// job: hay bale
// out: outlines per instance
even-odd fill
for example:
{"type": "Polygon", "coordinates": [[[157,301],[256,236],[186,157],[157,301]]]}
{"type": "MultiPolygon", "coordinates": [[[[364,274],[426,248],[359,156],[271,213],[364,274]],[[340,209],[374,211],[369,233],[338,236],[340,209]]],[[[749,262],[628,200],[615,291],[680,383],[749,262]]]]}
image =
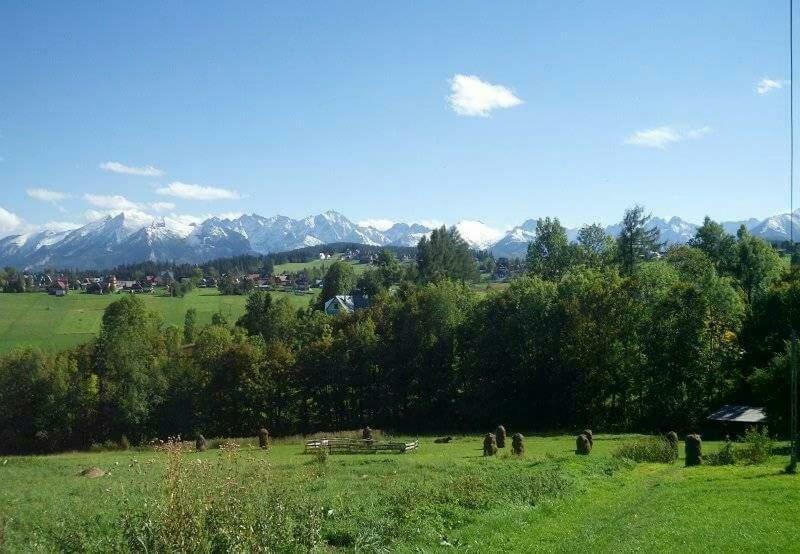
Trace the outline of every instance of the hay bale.
{"type": "Polygon", "coordinates": [[[453,438],[452,436],[448,436],[444,437],[436,438],[434,441],[435,444],[445,444],[450,442],[454,439],[453,438]]]}
{"type": "Polygon", "coordinates": [[[262,428],[258,430],[259,448],[264,449],[268,448],[269,444],[269,434],[267,429],[262,428]]]}
{"type": "Polygon", "coordinates": [[[503,425],[498,425],[495,432],[497,444],[498,448],[505,448],[506,436],[507,436],[506,431],[503,425]]]}
{"type": "Polygon", "coordinates": [[[55,445],[50,439],[48,432],[45,430],[40,430],[35,433],[35,446],[38,451],[43,452],[51,452],[55,450],[55,445]]]}
{"type": "Polygon", "coordinates": [[[106,475],[106,472],[98,467],[94,466],[93,467],[87,468],[81,471],[78,475],[89,478],[98,478],[106,475]]]}
{"type": "Polygon", "coordinates": [[[497,446],[496,439],[495,435],[491,433],[487,433],[484,438],[483,445],[483,452],[484,456],[494,456],[497,452],[497,446]]]}
{"type": "Polygon", "coordinates": [[[372,431],[370,427],[368,426],[367,426],[363,428],[362,433],[362,439],[366,441],[372,441],[373,439],[372,431]]]}
{"type": "Polygon", "coordinates": [[[678,459],[678,441],[679,441],[677,433],[674,431],[670,431],[665,434],[665,439],[670,446],[673,452],[674,458],[678,459]]]}
{"type": "Polygon", "coordinates": [[[674,431],[670,431],[665,434],[665,438],[670,444],[670,445],[677,449],[678,440],[678,436],[676,432],[674,431]]]}
{"type": "Polygon", "coordinates": [[[593,434],[591,429],[584,429],[582,433],[583,435],[587,435],[586,436],[593,447],[593,434]]]}
{"type": "Polygon", "coordinates": [[[589,437],[585,433],[581,433],[576,439],[576,454],[581,455],[587,455],[591,452],[593,444],[589,437]]]}
{"type": "Polygon", "coordinates": [[[524,437],[520,433],[516,433],[512,435],[512,454],[520,456],[524,454],[524,446],[523,441],[524,437]]]}
{"type": "Polygon", "coordinates": [[[699,434],[688,434],[685,439],[685,466],[696,466],[702,464],[702,441],[699,434]]]}
{"type": "Polygon", "coordinates": [[[199,433],[195,443],[197,453],[198,452],[202,452],[206,451],[207,447],[207,442],[203,435],[199,433]]]}

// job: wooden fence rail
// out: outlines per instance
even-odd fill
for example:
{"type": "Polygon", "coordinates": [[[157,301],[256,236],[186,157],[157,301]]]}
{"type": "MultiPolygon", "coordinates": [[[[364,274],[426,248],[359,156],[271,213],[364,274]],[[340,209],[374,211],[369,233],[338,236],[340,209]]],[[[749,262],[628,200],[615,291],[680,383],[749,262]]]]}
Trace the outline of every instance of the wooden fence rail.
{"type": "Polygon", "coordinates": [[[340,438],[323,438],[310,440],[305,443],[304,453],[312,453],[323,449],[327,450],[330,454],[344,454],[390,452],[403,453],[415,450],[419,447],[418,441],[408,442],[395,442],[340,438]]]}

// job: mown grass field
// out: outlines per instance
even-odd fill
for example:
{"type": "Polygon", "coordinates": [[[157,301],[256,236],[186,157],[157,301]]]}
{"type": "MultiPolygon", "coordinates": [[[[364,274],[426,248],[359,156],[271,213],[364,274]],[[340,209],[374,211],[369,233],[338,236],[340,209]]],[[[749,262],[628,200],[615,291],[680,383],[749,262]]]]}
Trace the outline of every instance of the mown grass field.
{"type": "MultiPolygon", "coordinates": [[[[120,298],[122,294],[97,295],[73,292],[61,298],[38,292],[26,293],[0,293],[0,352],[4,352],[15,346],[30,345],[53,351],[81,344],[95,337],[99,331],[103,312],[107,305],[120,298]]],[[[199,324],[210,323],[212,315],[221,311],[232,323],[243,314],[247,296],[223,296],[215,289],[196,289],[182,298],[172,298],[165,295],[161,289],[154,293],[140,295],[149,308],[162,316],[165,325],[182,325],[186,310],[193,307],[197,310],[199,324]]],[[[307,306],[311,295],[297,295],[292,293],[272,292],[275,296],[288,298],[291,303],[299,308],[307,306]]]]}
{"type": "MultiPolygon", "coordinates": [[[[306,269],[317,267],[327,269],[335,262],[340,259],[339,254],[333,258],[324,260],[314,260],[307,262],[291,262],[275,265],[273,269],[273,274],[290,273],[296,273],[306,269]]],[[[367,264],[362,264],[356,261],[348,261],[356,274],[361,274],[371,266],[367,264]]]]}
{"type": "MultiPolygon", "coordinates": [[[[263,502],[273,507],[269,513],[296,513],[310,520],[308,527],[293,525],[294,532],[317,537],[319,550],[421,552],[458,549],[476,552],[597,552],[673,551],[752,552],[797,551],[800,540],[800,477],[781,474],[786,458],[774,456],[767,464],[685,468],[681,460],[674,464],[635,464],[614,458],[611,453],[624,437],[598,435],[590,457],[573,455],[573,437],[527,437],[525,457],[516,458],[505,452],[494,458],[482,458],[480,436],[458,437],[451,444],[434,444],[431,438],[422,438],[420,450],[409,454],[331,455],[324,462],[303,453],[300,441],[280,440],[267,452],[244,445],[235,456],[213,449],[203,453],[188,452],[178,456],[185,468],[183,485],[165,485],[167,454],[147,451],[66,454],[43,457],[12,457],[0,461],[0,517],[3,521],[0,551],[19,552],[67,550],[102,551],[138,549],[136,539],[119,531],[135,512],[156,514],[170,492],[213,487],[212,475],[228,484],[211,497],[234,503],[230,490],[247,495],[239,511],[263,502]],[[76,476],[80,470],[96,465],[112,474],[95,479],[76,476]],[[212,463],[218,472],[202,473],[212,463]],[[192,482],[193,471],[203,475],[192,482]],[[303,509],[290,511],[299,503],[303,509]]],[[[228,537],[247,530],[225,527],[225,511],[213,512],[214,536],[228,537]]],[[[147,534],[148,525],[134,519],[135,533],[147,534]]],[[[714,451],[720,445],[706,442],[704,451],[714,451]]]]}

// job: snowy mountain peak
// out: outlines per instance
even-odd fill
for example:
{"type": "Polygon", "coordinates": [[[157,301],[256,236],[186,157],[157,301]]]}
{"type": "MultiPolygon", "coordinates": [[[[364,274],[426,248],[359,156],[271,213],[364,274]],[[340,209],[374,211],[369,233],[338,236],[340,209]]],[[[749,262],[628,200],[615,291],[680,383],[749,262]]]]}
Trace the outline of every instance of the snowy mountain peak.
{"type": "MultiPolygon", "coordinates": [[[[298,220],[279,215],[264,217],[254,213],[235,217],[212,217],[200,222],[178,216],[167,216],[156,219],[136,211],[126,212],[96,220],[76,229],[58,232],[45,229],[0,239],[0,264],[29,268],[46,267],[110,268],[116,265],[146,260],[173,261],[179,263],[198,263],[209,259],[246,254],[276,252],[340,242],[377,245],[415,246],[423,236],[429,235],[432,229],[422,224],[394,223],[383,230],[354,223],[339,212],[331,210],[298,220]]],[[[478,220],[461,220],[454,226],[472,249],[489,249],[498,257],[524,257],[529,243],[536,238],[536,219],[529,219],[505,233],[478,220]]],[[[800,238],[800,210],[792,214],[780,214],[760,221],[755,219],[721,223],[728,233],[734,234],[742,223],[756,236],[773,241],[787,240],[792,229],[800,238]]],[[[659,229],[662,241],[668,244],[683,244],[695,235],[697,226],[676,216],[668,219],[653,218],[650,224],[659,229]]],[[[620,227],[619,223],[605,228],[607,234],[617,236],[620,227]]],[[[569,240],[575,240],[578,229],[568,229],[569,240]]]]}
{"type": "Polygon", "coordinates": [[[503,232],[487,225],[480,221],[474,220],[462,220],[454,225],[460,236],[473,248],[480,249],[488,249],[497,242],[504,236],[503,232]]]}

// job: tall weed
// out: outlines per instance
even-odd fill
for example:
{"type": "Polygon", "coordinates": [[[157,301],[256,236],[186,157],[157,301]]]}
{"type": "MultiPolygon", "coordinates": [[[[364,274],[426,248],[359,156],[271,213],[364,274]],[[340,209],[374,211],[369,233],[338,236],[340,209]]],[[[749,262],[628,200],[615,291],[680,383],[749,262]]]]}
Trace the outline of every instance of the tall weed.
{"type": "Polygon", "coordinates": [[[743,446],[738,451],[738,458],[746,463],[753,464],[761,464],[767,462],[770,456],[773,446],[773,439],[771,438],[767,426],[760,429],[753,427],[749,427],[745,432],[744,436],[741,440],[743,446]]]}
{"type": "Polygon", "coordinates": [[[167,443],[162,448],[168,460],[162,496],[140,506],[130,505],[123,520],[123,533],[127,547],[134,552],[308,552],[319,548],[321,541],[321,512],[301,493],[283,488],[273,479],[269,465],[263,458],[242,463],[244,454],[236,443],[230,442],[221,445],[216,458],[192,456],[180,443],[167,443]]]}
{"type": "Polygon", "coordinates": [[[638,462],[665,463],[674,463],[676,459],[676,453],[670,442],[663,437],[659,436],[648,436],[625,442],[618,446],[614,453],[615,457],[638,462]]]}

